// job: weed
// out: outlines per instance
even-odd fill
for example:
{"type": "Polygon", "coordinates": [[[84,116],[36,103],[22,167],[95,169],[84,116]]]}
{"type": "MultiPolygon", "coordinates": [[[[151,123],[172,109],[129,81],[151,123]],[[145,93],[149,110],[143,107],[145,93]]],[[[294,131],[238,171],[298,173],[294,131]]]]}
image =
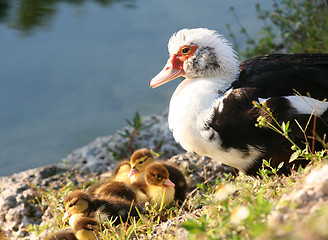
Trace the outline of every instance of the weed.
{"type": "MultiPolygon", "coordinates": [[[[117,134],[127,139],[127,142],[125,143],[121,146],[119,146],[114,149],[109,149],[113,154],[116,160],[118,160],[118,161],[122,159],[127,158],[133,153],[135,149],[133,146],[133,142],[136,136],[140,134],[141,131],[151,127],[154,124],[150,124],[146,125],[144,124],[142,119],[138,112],[136,112],[132,120],[128,120],[128,119],[125,120],[126,122],[130,128],[126,128],[121,131],[122,132],[117,132],[117,134]]],[[[163,143],[158,143],[161,144],[163,143]]]]}
{"type": "MultiPolygon", "coordinates": [[[[240,28],[240,33],[246,37],[246,49],[240,53],[247,58],[259,55],[263,55],[280,52],[292,53],[309,52],[319,52],[323,53],[328,52],[328,40],[327,36],[328,28],[328,6],[326,0],[302,0],[298,1],[290,0],[273,0],[273,9],[267,10],[263,10],[259,4],[256,4],[257,18],[263,22],[263,26],[254,38],[248,34],[247,29],[240,21],[233,6],[230,9],[240,28]]],[[[235,35],[232,31],[229,24],[226,25],[229,32],[229,36],[233,41],[235,49],[239,50],[238,42],[235,35]]]]}
{"type": "MultiPolygon", "coordinates": [[[[308,138],[305,132],[312,117],[311,115],[307,124],[305,128],[302,128],[299,123],[295,120],[300,129],[303,133],[304,137],[304,141],[306,142],[305,148],[300,147],[290,138],[289,133],[291,133],[290,125],[290,121],[286,122],[279,123],[273,115],[273,113],[270,108],[267,107],[266,102],[260,104],[254,101],[253,100],[253,105],[261,110],[265,114],[258,117],[256,126],[261,128],[266,127],[276,132],[288,140],[292,145],[291,149],[295,152],[291,154],[289,162],[292,162],[298,159],[304,159],[310,161],[320,161],[324,159],[328,159],[327,153],[327,149],[323,149],[320,151],[314,151],[314,143],[312,143],[312,150],[311,150],[308,138]]],[[[271,165],[266,161],[263,162],[269,167],[271,165]]],[[[313,133],[312,139],[315,140],[315,133],[313,133]]],[[[313,128],[315,129],[315,123],[316,119],[314,119],[314,124],[313,128]]],[[[278,170],[283,166],[279,165],[278,170]]],[[[270,173],[276,174],[274,171],[270,173]]],[[[323,143],[323,145],[324,146],[327,144],[323,143]]],[[[261,169],[260,171],[266,171],[261,169]]]]}

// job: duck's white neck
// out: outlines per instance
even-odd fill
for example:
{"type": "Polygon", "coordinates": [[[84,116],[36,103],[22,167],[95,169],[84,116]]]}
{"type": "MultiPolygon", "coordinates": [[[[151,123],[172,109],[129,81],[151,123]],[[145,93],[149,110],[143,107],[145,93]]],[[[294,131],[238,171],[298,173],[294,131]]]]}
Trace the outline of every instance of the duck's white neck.
{"type": "Polygon", "coordinates": [[[215,160],[237,168],[245,172],[252,163],[252,160],[258,158],[261,153],[249,145],[251,150],[248,159],[244,161],[239,160],[244,158],[243,152],[236,149],[229,149],[228,151],[222,147],[221,139],[218,132],[208,126],[213,120],[215,108],[219,111],[223,106],[223,100],[228,97],[231,91],[231,85],[232,81],[227,81],[219,82],[212,79],[198,78],[196,79],[186,79],[178,86],[171,99],[169,113],[169,126],[173,133],[175,139],[187,152],[195,152],[200,155],[207,156],[215,160]]]}
{"type": "Polygon", "coordinates": [[[195,151],[192,147],[190,142],[194,139],[202,139],[199,129],[205,128],[204,127],[205,122],[213,115],[213,105],[216,101],[215,100],[221,97],[228,88],[230,87],[232,80],[220,81],[220,83],[217,79],[207,78],[195,78],[193,79],[186,79],[179,84],[172,97],[170,102],[169,115],[169,128],[173,131],[173,135],[176,141],[180,143],[185,150],[190,151],[195,151]],[[185,139],[191,139],[186,142],[185,139]]]}

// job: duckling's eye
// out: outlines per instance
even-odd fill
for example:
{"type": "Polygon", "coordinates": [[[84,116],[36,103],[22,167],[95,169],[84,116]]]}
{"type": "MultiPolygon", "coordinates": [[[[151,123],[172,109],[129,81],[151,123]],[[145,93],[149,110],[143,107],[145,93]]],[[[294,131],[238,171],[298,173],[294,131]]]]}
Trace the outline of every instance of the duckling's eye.
{"type": "Polygon", "coordinates": [[[190,54],[191,50],[190,47],[185,47],[181,49],[181,53],[185,55],[190,54]]]}
{"type": "Polygon", "coordinates": [[[156,175],[156,178],[161,179],[161,175],[156,175]]]}
{"type": "Polygon", "coordinates": [[[143,164],[144,163],[144,159],[143,161],[139,161],[139,164],[143,164]]]}
{"type": "Polygon", "coordinates": [[[89,230],[90,230],[94,231],[95,229],[95,227],[91,224],[87,224],[86,228],[89,230]]]}
{"type": "Polygon", "coordinates": [[[70,208],[74,206],[76,203],[76,202],[69,204],[69,206],[70,208]]]}

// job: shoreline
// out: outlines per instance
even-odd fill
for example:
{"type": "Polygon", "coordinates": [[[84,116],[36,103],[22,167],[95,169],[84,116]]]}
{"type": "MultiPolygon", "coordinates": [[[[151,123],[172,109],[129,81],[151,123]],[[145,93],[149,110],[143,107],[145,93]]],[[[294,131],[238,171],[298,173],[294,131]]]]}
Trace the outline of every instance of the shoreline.
{"type": "MultiPolygon", "coordinates": [[[[65,189],[70,192],[72,188],[84,186],[109,175],[119,161],[124,159],[117,156],[126,152],[130,139],[119,134],[128,131],[133,131],[132,127],[128,126],[114,134],[97,138],[88,144],[75,150],[57,163],[27,170],[7,176],[0,176],[0,221],[3,229],[11,231],[10,239],[26,239],[33,240],[42,239],[48,234],[53,231],[56,221],[60,221],[60,214],[54,215],[53,208],[59,213],[63,211],[60,202],[64,199],[57,199],[58,206],[49,206],[44,196],[47,192],[65,189]]],[[[146,147],[162,153],[161,159],[177,165],[185,171],[190,188],[193,189],[198,183],[202,183],[210,176],[221,176],[225,173],[231,171],[231,168],[222,164],[214,164],[208,157],[201,157],[195,154],[187,153],[176,144],[168,127],[166,114],[145,116],[142,123],[149,127],[142,130],[139,135],[135,136],[131,146],[135,149],[146,147]]],[[[315,166],[310,166],[297,176],[293,191],[287,192],[279,199],[267,218],[268,226],[275,226],[280,225],[296,218],[300,220],[306,216],[312,214],[324,204],[328,205],[328,164],[324,162],[315,166]],[[297,204],[297,208],[286,208],[286,201],[297,204]]],[[[204,206],[196,211],[183,214],[177,219],[161,223],[156,226],[152,236],[159,237],[165,232],[172,232],[177,239],[188,239],[188,232],[179,225],[188,218],[199,218],[208,207],[204,206]]],[[[245,179],[252,181],[257,180],[240,174],[236,180],[245,179]]]]}
{"type": "MultiPolygon", "coordinates": [[[[41,209],[44,204],[41,205],[30,203],[36,200],[36,190],[57,189],[68,184],[72,184],[75,186],[90,179],[96,179],[102,174],[111,171],[121,159],[117,159],[117,153],[124,150],[122,147],[128,144],[130,139],[119,134],[128,131],[133,131],[133,127],[127,126],[111,135],[99,137],[92,141],[88,144],[73,151],[64,158],[53,164],[26,170],[6,176],[0,176],[0,212],[1,226],[5,229],[10,230],[13,238],[18,239],[39,239],[38,237],[32,236],[26,231],[29,225],[40,225],[47,214],[41,209]]],[[[132,146],[135,149],[146,147],[152,149],[157,149],[157,151],[163,153],[162,158],[168,158],[178,154],[184,152],[175,142],[171,133],[168,128],[167,119],[166,114],[160,115],[155,114],[143,117],[142,124],[149,127],[143,130],[133,139],[132,146]]]]}

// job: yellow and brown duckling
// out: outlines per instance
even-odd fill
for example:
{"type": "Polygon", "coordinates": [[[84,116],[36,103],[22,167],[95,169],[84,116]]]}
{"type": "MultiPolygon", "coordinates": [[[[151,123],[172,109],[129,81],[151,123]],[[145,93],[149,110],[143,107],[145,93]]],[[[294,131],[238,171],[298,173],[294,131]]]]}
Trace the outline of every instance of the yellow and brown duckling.
{"type": "Polygon", "coordinates": [[[130,201],[136,200],[135,189],[131,186],[130,181],[128,174],[131,168],[129,161],[123,161],[118,164],[113,171],[113,177],[107,180],[100,181],[100,182],[93,185],[88,189],[88,193],[98,198],[109,197],[118,197],[130,201]]]}
{"type": "Polygon", "coordinates": [[[86,217],[78,217],[74,223],[74,224],[71,229],[62,230],[55,233],[46,238],[46,240],[97,240],[98,238],[97,236],[100,230],[100,226],[99,222],[92,218],[86,217]]]}
{"type": "Polygon", "coordinates": [[[183,203],[186,197],[188,188],[188,185],[185,178],[183,174],[175,165],[167,163],[163,163],[162,161],[158,163],[160,163],[168,170],[170,179],[175,185],[175,194],[174,198],[180,206],[183,203]]]}
{"type": "Polygon", "coordinates": [[[112,181],[122,182],[129,183],[130,183],[130,179],[128,176],[129,173],[131,169],[130,162],[131,161],[125,160],[117,164],[114,170],[113,171],[113,177],[112,181]]]}
{"type": "Polygon", "coordinates": [[[71,229],[64,229],[66,230],[61,230],[56,232],[56,233],[51,234],[51,235],[46,237],[45,240],[75,240],[77,239],[74,234],[74,231],[71,229]]]}
{"type": "Polygon", "coordinates": [[[104,198],[117,197],[131,202],[137,200],[136,195],[135,191],[137,191],[129,184],[124,182],[112,181],[108,181],[98,186],[92,193],[95,197],[100,198],[104,198]]]}
{"type": "MultiPolygon", "coordinates": [[[[131,155],[130,161],[131,169],[129,173],[130,181],[133,183],[139,181],[143,181],[145,178],[145,171],[147,167],[151,164],[155,162],[154,157],[152,153],[149,149],[144,148],[136,151],[131,155]]],[[[170,180],[175,184],[175,200],[180,204],[185,200],[187,192],[188,186],[185,178],[182,172],[178,168],[178,167],[172,164],[166,163],[162,161],[158,161],[169,171],[170,180]]]]}
{"type": "Polygon", "coordinates": [[[100,230],[100,226],[99,222],[92,218],[86,217],[81,217],[81,218],[77,220],[75,225],[73,227],[76,238],[80,240],[88,239],[89,240],[94,240],[98,239],[97,236],[100,230]]]}
{"type": "Polygon", "coordinates": [[[132,184],[134,186],[144,193],[148,196],[148,200],[152,205],[156,205],[156,209],[159,209],[163,200],[163,205],[168,205],[174,200],[175,190],[174,186],[176,185],[169,179],[169,173],[163,165],[159,163],[153,163],[146,168],[145,173],[145,180],[136,182],[132,184]]]}
{"type": "Polygon", "coordinates": [[[9,239],[7,236],[7,232],[2,229],[2,227],[0,227],[0,240],[9,239]]]}
{"type": "Polygon", "coordinates": [[[139,181],[143,181],[145,178],[145,171],[148,166],[153,163],[154,163],[154,157],[150,150],[145,148],[143,148],[136,151],[131,155],[130,160],[130,166],[131,168],[129,173],[128,176],[130,179],[131,183],[133,183],[139,181]]]}
{"type": "MultiPolygon", "coordinates": [[[[64,202],[65,209],[66,211],[63,220],[65,220],[74,214],[99,219],[103,221],[107,219],[113,220],[113,224],[117,225],[121,223],[121,221],[126,222],[131,217],[139,218],[138,211],[143,214],[143,207],[139,204],[135,203],[119,198],[115,197],[98,199],[90,197],[86,192],[79,190],[75,190],[67,196],[64,202]],[[138,210],[137,212],[136,207],[138,210]]],[[[69,222],[71,226],[74,225],[73,217],[69,222]]]]}

